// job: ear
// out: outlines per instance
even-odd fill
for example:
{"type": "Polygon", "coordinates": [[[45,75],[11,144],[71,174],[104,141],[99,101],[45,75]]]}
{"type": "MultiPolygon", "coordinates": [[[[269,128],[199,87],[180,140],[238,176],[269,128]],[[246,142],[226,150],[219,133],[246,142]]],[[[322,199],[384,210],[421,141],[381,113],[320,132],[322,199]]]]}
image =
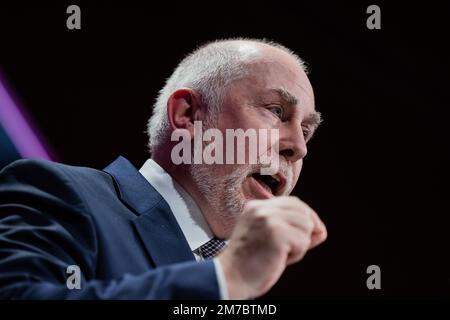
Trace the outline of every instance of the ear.
{"type": "Polygon", "coordinates": [[[168,100],[167,107],[167,113],[169,122],[172,130],[179,129],[185,129],[189,131],[192,138],[194,135],[194,121],[203,120],[205,111],[202,107],[199,95],[194,90],[187,88],[183,88],[177,90],[172,93],[168,100]]]}

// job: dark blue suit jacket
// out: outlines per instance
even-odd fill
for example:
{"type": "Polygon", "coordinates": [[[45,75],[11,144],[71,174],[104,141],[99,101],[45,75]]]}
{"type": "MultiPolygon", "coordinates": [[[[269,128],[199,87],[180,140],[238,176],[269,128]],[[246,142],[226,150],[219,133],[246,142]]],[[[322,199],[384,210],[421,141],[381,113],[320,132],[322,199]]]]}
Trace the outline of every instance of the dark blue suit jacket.
{"type": "Polygon", "coordinates": [[[102,171],[83,167],[77,167],[37,160],[18,160],[0,172],[0,298],[39,299],[219,299],[219,290],[213,261],[196,262],[187,242],[168,205],[161,196],[126,158],[120,157],[102,171]],[[66,284],[69,275],[66,270],[69,265],[78,265],[82,274],[81,289],[69,290],[66,284]]]}

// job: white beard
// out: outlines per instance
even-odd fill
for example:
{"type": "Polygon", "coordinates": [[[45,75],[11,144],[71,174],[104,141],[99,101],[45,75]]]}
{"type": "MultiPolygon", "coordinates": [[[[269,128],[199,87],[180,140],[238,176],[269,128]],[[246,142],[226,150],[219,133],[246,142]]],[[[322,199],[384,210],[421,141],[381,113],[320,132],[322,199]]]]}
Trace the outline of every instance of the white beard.
{"type": "Polygon", "coordinates": [[[248,166],[243,165],[236,170],[229,174],[223,175],[216,175],[214,171],[210,165],[201,164],[199,165],[191,165],[190,170],[193,179],[199,190],[212,209],[215,210],[215,214],[219,215],[223,223],[226,223],[225,228],[228,229],[233,227],[237,219],[242,212],[245,204],[245,199],[244,199],[241,191],[242,185],[247,176],[249,170],[248,166]]]}

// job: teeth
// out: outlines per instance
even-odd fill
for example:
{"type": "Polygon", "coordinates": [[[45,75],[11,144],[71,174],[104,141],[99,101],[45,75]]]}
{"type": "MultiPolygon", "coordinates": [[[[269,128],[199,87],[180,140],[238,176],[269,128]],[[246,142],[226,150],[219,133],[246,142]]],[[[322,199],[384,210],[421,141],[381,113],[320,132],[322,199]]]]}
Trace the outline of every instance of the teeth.
{"type": "Polygon", "coordinates": [[[276,175],[274,175],[270,176],[278,182],[280,182],[280,178],[276,175]]]}

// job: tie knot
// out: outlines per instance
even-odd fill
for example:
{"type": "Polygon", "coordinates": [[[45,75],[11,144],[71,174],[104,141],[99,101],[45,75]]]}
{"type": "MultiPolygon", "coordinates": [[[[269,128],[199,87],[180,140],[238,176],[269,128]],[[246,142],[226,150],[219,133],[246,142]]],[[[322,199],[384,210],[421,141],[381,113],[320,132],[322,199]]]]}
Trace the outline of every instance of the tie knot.
{"type": "Polygon", "coordinates": [[[210,259],[214,257],[224,248],[226,244],[224,240],[221,240],[217,238],[213,238],[201,246],[197,249],[194,251],[197,253],[201,256],[206,260],[210,259]]]}

